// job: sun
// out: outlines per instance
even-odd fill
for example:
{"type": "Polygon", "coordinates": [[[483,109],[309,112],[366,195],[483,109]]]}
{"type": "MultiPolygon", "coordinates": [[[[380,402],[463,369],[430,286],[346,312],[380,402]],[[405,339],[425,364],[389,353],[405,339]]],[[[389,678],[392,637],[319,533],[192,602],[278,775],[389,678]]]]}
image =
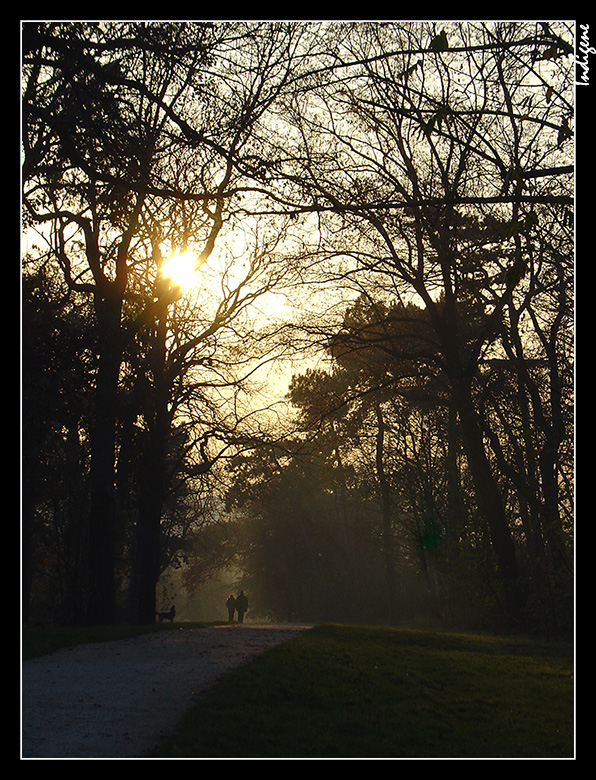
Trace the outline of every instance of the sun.
{"type": "Polygon", "coordinates": [[[196,253],[187,249],[186,251],[176,252],[164,259],[161,269],[161,277],[168,279],[173,286],[178,287],[184,292],[193,288],[198,283],[198,258],[196,253]]]}

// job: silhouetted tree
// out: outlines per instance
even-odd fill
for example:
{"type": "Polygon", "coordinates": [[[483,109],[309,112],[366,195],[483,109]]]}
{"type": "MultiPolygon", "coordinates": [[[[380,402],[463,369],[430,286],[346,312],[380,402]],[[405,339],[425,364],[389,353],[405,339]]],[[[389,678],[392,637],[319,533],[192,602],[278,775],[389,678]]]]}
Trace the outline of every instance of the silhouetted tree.
{"type": "Polygon", "coordinates": [[[31,606],[39,606],[39,598],[32,600],[32,593],[41,594],[43,582],[50,583],[43,594],[44,610],[48,619],[80,622],[83,618],[86,589],[86,517],[88,508],[86,493],[89,427],[91,416],[92,399],[89,387],[94,368],[89,307],[57,282],[51,262],[25,275],[23,281],[22,368],[24,419],[22,442],[22,588],[23,620],[28,621],[31,606]]]}
{"type": "MultiPolygon", "coordinates": [[[[193,240],[200,264],[210,255],[230,209],[241,200],[238,171],[255,165],[250,134],[289,73],[288,46],[293,34],[283,25],[233,25],[107,22],[103,23],[24,23],[23,28],[23,171],[26,224],[44,228],[67,285],[73,290],[89,296],[94,308],[98,358],[91,443],[90,500],[89,621],[104,622],[114,620],[114,550],[116,529],[115,462],[119,380],[124,350],[140,329],[162,321],[178,292],[159,283],[156,241],[166,240],[173,249],[193,240]],[[141,304],[132,315],[128,303],[138,292],[131,283],[136,274],[150,269],[141,304]],[[219,71],[207,71],[217,61],[219,71]]],[[[153,564],[155,562],[156,518],[149,523],[153,564]]],[[[162,446],[163,433],[156,433],[155,448],[162,446]]]]}
{"type": "MultiPolygon", "coordinates": [[[[288,106],[288,121],[297,139],[280,170],[288,182],[286,200],[294,203],[297,215],[317,213],[319,229],[310,249],[329,284],[349,284],[355,289],[376,291],[377,299],[421,302],[434,332],[450,401],[455,409],[480,510],[486,519],[497,563],[504,614],[511,627],[524,625],[524,588],[514,524],[486,432],[487,420],[479,404],[488,351],[513,354],[525,391],[536,399],[535,413],[544,408],[528,368],[537,348],[548,359],[550,399],[560,409],[561,372],[569,358],[549,343],[538,321],[549,311],[541,292],[552,284],[551,262],[559,267],[561,284],[568,264],[569,240],[559,229],[547,263],[545,252],[555,218],[568,225],[572,203],[571,137],[573,65],[566,24],[448,24],[442,29],[433,24],[390,23],[382,25],[328,25],[327,76],[288,106]],[[483,311],[482,327],[470,338],[463,302],[474,300],[483,311]],[[525,315],[529,295],[540,310],[531,307],[525,315]],[[476,236],[465,235],[468,220],[476,236]]],[[[545,418],[542,428],[549,441],[542,457],[541,494],[550,497],[544,511],[561,502],[561,481],[555,489],[555,430],[545,418]]],[[[558,326],[569,318],[560,295],[558,314],[550,315],[547,329],[561,348],[566,335],[558,326]]]]}
{"type": "MultiPolygon", "coordinates": [[[[245,413],[218,416],[206,388],[217,337],[256,291],[224,283],[221,306],[207,323],[197,309],[185,322],[172,320],[180,292],[159,277],[162,252],[192,246],[203,263],[227,231],[244,229],[247,218],[285,244],[285,266],[260,253],[260,267],[272,270],[259,290],[271,289],[289,272],[310,287],[303,318],[286,347],[308,344],[332,357],[333,370],[295,382],[303,421],[322,457],[321,506],[332,494],[349,550],[354,526],[348,500],[373,483],[385,509],[386,552],[395,544],[397,487],[408,472],[420,485],[408,495],[412,536],[424,541],[421,562],[431,582],[429,540],[475,522],[467,550],[486,571],[508,627],[520,628],[534,609],[545,623],[568,626],[571,574],[572,466],[572,239],[573,49],[567,23],[233,23],[24,23],[23,28],[23,158],[24,228],[41,231],[66,288],[93,312],[89,437],[89,620],[101,622],[114,619],[118,486],[133,478],[143,576],[142,615],[149,616],[159,564],[161,510],[167,497],[177,409],[186,419],[197,474],[205,472],[218,454],[276,440],[273,432],[239,427],[245,413]],[[419,436],[412,457],[433,452],[427,463],[403,461],[406,440],[425,412],[432,429],[446,432],[448,447],[419,436]],[[348,475],[358,458],[353,438],[366,431],[367,453],[360,476],[348,490],[348,475]],[[462,501],[461,474],[474,485],[462,501]],[[429,487],[440,474],[441,499],[429,487]],[[347,395],[338,405],[328,394],[347,395]],[[461,520],[447,522],[446,508],[461,520]],[[399,419],[402,439],[391,431],[399,419]]],[[[279,490],[307,478],[289,467],[279,490]]],[[[233,397],[238,378],[224,370],[226,391],[233,397]]],[[[26,450],[39,438],[32,424],[26,450]]]]}

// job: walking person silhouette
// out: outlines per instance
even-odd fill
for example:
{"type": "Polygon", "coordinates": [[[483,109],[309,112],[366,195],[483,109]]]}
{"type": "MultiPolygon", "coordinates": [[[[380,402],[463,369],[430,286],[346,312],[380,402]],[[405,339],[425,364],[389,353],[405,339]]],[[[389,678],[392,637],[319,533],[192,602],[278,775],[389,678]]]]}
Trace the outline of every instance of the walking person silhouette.
{"type": "Polygon", "coordinates": [[[239,623],[243,623],[244,615],[248,608],[248,600],[246,596],[242,590],[236,598],[235,603],[235,607],[238,614],[238,618],[237,619],[239,623]]]}
{"type": "Polygon", "coordinates": [[[226,606],[228,610],[228,618],[229,622],[233,622],[236,605],[236,600],[232,593],[226,601],[226,606]]]}

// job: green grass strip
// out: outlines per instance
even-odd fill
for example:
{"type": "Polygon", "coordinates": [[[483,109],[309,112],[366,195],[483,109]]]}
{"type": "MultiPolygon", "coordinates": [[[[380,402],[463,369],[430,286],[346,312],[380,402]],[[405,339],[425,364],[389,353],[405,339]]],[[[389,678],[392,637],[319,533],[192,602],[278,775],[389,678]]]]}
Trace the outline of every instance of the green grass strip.
{"type": "Polygon", "coordinates": [[[178,731],[149,755],[154,758],[570,758],[574,756],[574,695],[572,650],[571,646],[500,637],[432,633],[393,629],[340,626],[318,626],[276,647],[225,677],[184,718],[178,731]]]}

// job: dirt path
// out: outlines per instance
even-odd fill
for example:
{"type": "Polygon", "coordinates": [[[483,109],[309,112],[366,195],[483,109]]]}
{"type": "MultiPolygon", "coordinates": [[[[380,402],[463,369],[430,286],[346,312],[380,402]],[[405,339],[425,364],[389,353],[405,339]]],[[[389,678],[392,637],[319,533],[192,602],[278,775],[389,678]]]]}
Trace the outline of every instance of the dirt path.
{"type": "Polygon", "coordinates": [[[224,674],[272,646],[287,640],[309,626],[235,624],[221,627],[157,632],[126,640],[84,645],[23,662],[22,670],[22,758],[109,758],[140,757],[176,726],[186,709],[224,674]]]}

